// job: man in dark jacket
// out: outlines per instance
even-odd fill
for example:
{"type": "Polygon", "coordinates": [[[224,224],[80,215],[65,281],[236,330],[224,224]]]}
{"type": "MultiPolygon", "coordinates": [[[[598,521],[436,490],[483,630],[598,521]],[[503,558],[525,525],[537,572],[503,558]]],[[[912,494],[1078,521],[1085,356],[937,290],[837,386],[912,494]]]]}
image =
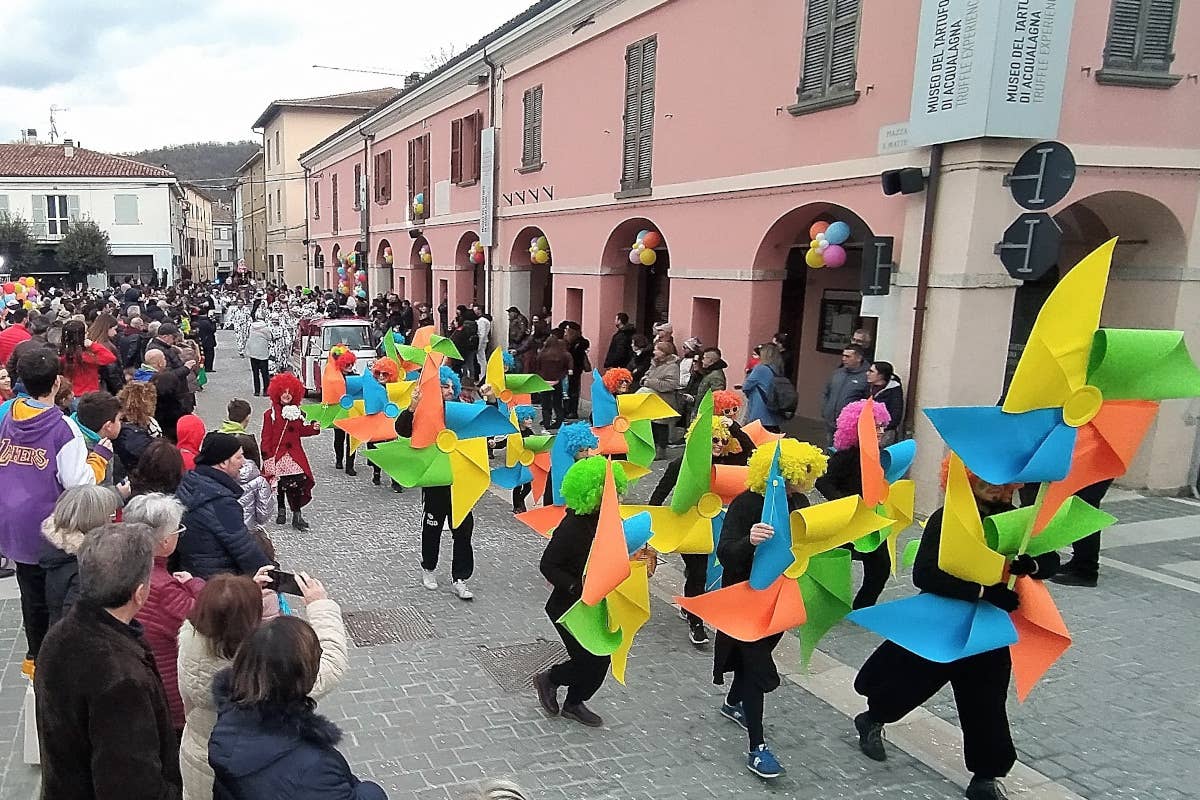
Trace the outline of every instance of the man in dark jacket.
{"type": "Polygon", "coordinates": [[[828,441],[831,445],[836,430],[837,419],[843,408],[850,403],[868,397],[868,390],[866,373],[870,365],[866,362],[864,350],[857,345],[850,344],[844,347],[841,358],[841,366],[835,370],[824,389],[822,401],[822,417],[826,425],[828,441]]]}
{"type": "Polygon", "coordinates": [[[196,310],[192,317],[191,328],[193,337],[199,345],[203,356],[205,370],[210,373],[215,372],[216,327],[208,314],[196,310]]]}
{"type": "Polygon", "coordinates": [[[572,368],[568,376],[567,396],[564,405],[564,418],[569,419],[578,419],[579,404],[581,392],[581,381],[583,375],[591,372],[592,366],[589,357],[590,341],[583,336],[578,322],[569,321],[562,323],[564,341],[572,358],[572,368]]]}
{"type": "Polygon", "coordinates": [[[603,365],[605,369],[613,367],[627,368],[633,356],[632,340],[636,329],[629,322],[629,315],[624,312],[619,312],[614,319],[615,331],[610,341],[603,365]]]}
{"type": "Polygon", "coordinates": [[[146,346],[147,353],[153,350],[161,350],[166,358],[167,366],[172,369],[182,366],[183,362],[176,345],[180,340],[178,327],[172,323],[163,322],[159,327],[157,334],[146,346]]]}
{"type": "Polygon", "coordinates": [[[475,313],[462,304],[456,307],[454,322],[449,337],[456,347],[462,357],[462,361],[456,361],[453,365],[455,370],[461,374],[473,376],[476,362],[476,351],[480,343],[475,313]]]}
{"type": "Polygon", "coordinates": [[[117,342],[120,360],[124,368],[135,369],[143,362],[148,344],[152,338],[145,329],[145,321],[140,317],[133,317],[124,331],[118,338],[117,342]]]}
{"type": "Polygon", "coordinates": [[[157,399],[154,415],[166,437],[173,443],[176,439],[176,425],[181,417],[191,412],[194,407],[194,401],[187,382],[193,362],[190,361],[172,368],[168,366],[167,354],[159,349],[147,350],[143,366],[134,373],[133,380],[150,382],[155,387],[157,399]]]}
{"type": "Polygon", "coordinates": [[[270,561],[246,528],[239,499],[242,492],[238,477],[244,458],[240,441],[234,435],[216,432],[206,435],[196,460],[196,468],[185,475],[175,494],[186,507],[183,522],[188,534],[180,538],[176,552],[180,568],[195,576],[207,579],[219,573],[253,575],[270,561]]]}
{"type": "Polygon", "coordinates": [[[529,320],[521,313],[517,307],[512,306],[507,309],[509,322],[508,335],[508,348],[511,350],[515,349],[523,342],[530,331],[530,327],[529,320]]]}
{"type": "Polygon", "coordinates": [[[177,738],[172,727],[166,695],[150,650],[134,617],[148,600],[155,539],[149,526],[111,523],[89,532],[79,551],[80,598],[69,614],[49,632],[41,648],[35,677],[37,722],[41,747],[43,797],[69,800],[135,798],[169,799],[182,797],[177,738]]]}

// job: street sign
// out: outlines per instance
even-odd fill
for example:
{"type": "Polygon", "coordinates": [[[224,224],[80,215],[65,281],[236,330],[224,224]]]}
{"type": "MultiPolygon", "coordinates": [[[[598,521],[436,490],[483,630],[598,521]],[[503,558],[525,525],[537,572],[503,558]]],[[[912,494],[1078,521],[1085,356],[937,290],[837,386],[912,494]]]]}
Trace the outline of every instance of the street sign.
{"type": "Polygon", "coordinates": [[[1058,262],[1061,239],[1061,230],[1049,214],[1042,212],[1021,214],[1005,232],[1002,241],[996,244],[994,250],[1012,277],[1024,281],[1038,280],[1058,262]]]}
{"type": "Polygon", "coordinates": [[[894,236],[872,236],[866,241],[863,251],[860,292],[864,296],[882,296],[889,295],[893,263],[894,236]]]}
{"type": "Polygon", "coordinates": [[[1005,175],[1003,183],[1009,188],[1014,199],[1022,208],[1033,211],[1049,208],[1063,199],[1072,187],[1076,176],[1076,164],[1072,151],[1065,145],[1055,140],[1037,144],[1027,150],[1016,163],[1011,173],[1005,175]]]}
{"type": "Polygon", "coordinates": [[[494,126],[481,130],[480,181],[480,214],[479,241],[484,248],[491,247],[494,243],[494,192],[495,176],[494,172],[496,132],[494,126]]]}

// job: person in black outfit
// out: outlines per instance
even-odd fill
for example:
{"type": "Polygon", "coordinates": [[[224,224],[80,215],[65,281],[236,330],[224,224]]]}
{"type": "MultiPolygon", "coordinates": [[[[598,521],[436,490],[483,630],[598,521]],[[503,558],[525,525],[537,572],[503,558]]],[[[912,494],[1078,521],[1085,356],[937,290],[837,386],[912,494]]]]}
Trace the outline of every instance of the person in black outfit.
{"type": "MultiPolygon", "coordinates": [[[[356,476],[356,471],[354,467],[355,452],[350,443],[350,437],[345,431],[334,426],[334,441],[335,469],[340,470],[344,469],[347,475],[356,476]]],[[[330,349],[328,357],[333,359],[335,363],[344,376],[355,375],[356,355],[343,345],[336,345],[330,349]]]]}
{"type": "Polygon", "coordinates": [[[211,373],[215,371],[216,327],[208,314],[195,309],[191,321],[191,335],[198,343],[202,352],[205,371],[211,373]]]}
{"type": "MultiPolygon", "coordinates": [[[[745,465],[755,446],[739,428],[737,437],[731,429],[737,424],[728,418],[713,416],[712,421],[712,464],[745,465]]],[[[706,590],[709,554],[684,553],[680,555],[684,564],[684,597],[692,597],[703,594],[706,590]]],[[[663,505],[676,486],[684,458],[682,454],[669,463],[662,477],[649,498],[649,505],[663,505]]],[[[689,641],[699,647],[710,642],[701,618],[681,609],[681,616],[689,623],[689,641]]],[[[689,440],[695,427],[694,421],[688,431],[689,440]]]]}
{"type": "MultiPolygon", "coordinates": [[[[540,561],[539,570],[554,588],[544,607],[567,650],[569,659],[535,676],[535,686],[541,707],[552,716],[562,715],[590,727],[602,727],[603,719],[585,706],[602,685],[610,664],[610,656],[595,655],[582,646],[566,627],[557,621],[582,597],[584,570],[598,526],[606,459],[601,456],[593,456],[574,463],[564,476],[562,490],[567,507],[564,518],[555,529],[540,561]],[[559,706],[558,688],[567,686],[566,700],[559,706]]],[[[613,469],[613,477],[618,493],[623,493],[628,484],[622,469],[613,469]]]]}
{"type": "MultiPolygon", "coordinates": [[[[947,683],[951,684],[963,734],[966,768],[973,774],[965,794],[968,800],[1005,800],[1008,796],[999,780],[1008,773],[1017,759],[1005,710],[1011,673],[1011,655],[1007,646],[947,663],[932,662],[887,640],[866,660],[855,681],[854,689],[867,699],[868,709],[854,719],[861,751],[878,762],[887,759],[882,736],[883,726],[898,721],[936,694],[947,683]]],[[[988,586],[964,580],[943,571],[938,564],[943,508],[932,513],[921,537],[912,579],[920,591],[965,601],[989,602],[1010,613],[1018,608],[1020,597],[1003,582],[988,586]]],[[[981,518],[1013,509],[1011,501],[1016,485],[995,486],[968,474],[981,518]]],[[[1053,575],[1060,564],[1057,552],[1035,557],[1020,555],[1009,564],[1010,575],[1027,575],[1041,581],[1053,575]]]]}
{"type": "MultiPolygon", "coordinates": [[[[787,485],[788,507],[793,511],[810,505],[805,495],[824,471],[826,458],[817,447],[791,439],[758,448],[750,458],[748,490],[737,496],[729,505],[716,548],[717,556],[724,568],[722,586],[727,587],[749,580],[756,547],[776,535],[772,526],[761,522],[768,474],[776,448],[781,448],[780,471],[787,485]]],[[[780,677],[771,653],[784,635],[780,632],[752,642],[737,640],[718,630],[714,651],[714,684],[723,685],[725,673],[733,672],[733,677],[728,694],[720,710],[721,714],[747,730],[749,743],[746,768],[763,778],[775,778],[785,772],[765,743],[763,726],[764,696],[780,686],[780,677]]]]}
{"type": "Polygon", "coordinates": [[[615,367],[627,368],[633,355],[632,342],[636,329],[629,321],[629,315],[624,312],[619,312],[615,317],[614,324],[615,330],[609,344],[603,364],[604,369],[615,367]]]}
{"type": "Polygon", "coordinates": [[[578,419],[582,376],[591,372],[592,368],[588,353],[590,346],[589,340],[583,337],[579,323],[569,321],[562,323],[563,337],[573,361],[573,365],[567,380],[567,395],[564,405],[564,419],[578,419]]]}
{"type": "MultiPolygon", "coordinates": [[[[1050,580],[1061,585],[1096,587],[1098,580],[1098,575],[1101,534],[1097,531],[1074,543],[1072,556],[1050,580]]],[[[1076,492],[1076,496],[1098,509],[1113,480],[1108,479],[1088,486],[1076,492]]],[[[1027,502],[1032,503],[1036,495],[1036,484],[1029,487],[1023,487],[1021,495],[1024,504],[1026,496],[1025,488],[1031,489],[1032,496],[1027,502]]]]}

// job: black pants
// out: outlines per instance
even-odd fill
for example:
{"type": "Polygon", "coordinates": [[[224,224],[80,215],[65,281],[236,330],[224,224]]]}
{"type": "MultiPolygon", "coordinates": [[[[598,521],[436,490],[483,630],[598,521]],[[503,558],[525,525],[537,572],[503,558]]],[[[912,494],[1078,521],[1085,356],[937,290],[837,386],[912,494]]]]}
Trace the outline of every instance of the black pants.
{"type": "Polygon", "coordinates": [[[22,614],[27,644],[26,658],[36,661],[43,640],[50,626],[50,615],[46,595],[46,571],[38,565],[13,562],[20,594],[22,614]]]}
{"type": "Polygon", "coordinates": [[[255,394],[265,394],[269,383],[269,363],[267,359],[261,359],[250,357],[250,363],[253,375],[254,389],[255,394]]]}
{"type": "MultiPolygon", "coordinates": [[[[1072,557],[1069,563],[1070,571],[1076,574],[1094,577],[1098,575],[1101,543],[1101,532],[1096,532],[1074,543],[1072,557]]],[[[1113,480],[1107,480],[1086,487],[1077,492],[1076,496],[1093,506],[1098,508],[1113,480]]]]}
{"type": "MultiPolygon", "coordinates": [[[[707,578],[709,556],[705,554],[682,554],[684,565],[684,597],[694,597],[705,593],[707,578]]],[[[699,617],[688,612],[687,616],[690,624],[694,624],[701,621],[699,617]]]]}
{"type": "Polygon", "coordinates": [[[1006,703],[1011,672],[1011,657],[1008,647],[1002,648],[944,664],[927,660],[908,651],[891,642],[884,642],[865,662],[855,681],[854,689],[867,699],[871,720],[884,724],[896,722],[927,701],[947,683],[951,683],[963,735],[966,768],[976,776],[985,779],[1004,777],[1017,760],[1007,718],[1006,703]]]}
{"type": "Polygon", "coordinates": [[[554,625],[568,652],[568,660],[552,667],[548,673],[550,681],[556,686],[567,686],[568,690],[565,700],[566,704],[577,704],[591,699],[603,683],[609,668],[610,656],[598,656],[586,650],[564,626],[555,621],[554,625]]]}
{"type": "Polygon", "coordinates": [[[215,353],[216,345],[214,341],[212,344],[202,343],[201,347],[204,363],[205,372],[215,372],[215,353]]]}
{"type": "MultiPolygon", "coordinates": [[[[422,568],[429,571],[436,569],[439,560],[442,530],[447,519],[451,514],[451,487],[427,487],[423,490],[424,504],[424,519],[422,529],[422,568]]],[[[452,530],[453,542],[451,575],[454,581],[470,579],[474,570],[474,558],[471,540],[473,532],[473,514],[469,512],[460,525],[452,530]]]]}
{"type": "Polygon", "coordinates": [[[336,463],[340,468],[344,461],[346,466],[352,466],[355,458],[355,451],[350,447],[349,435],[342,429],[334,427],[334,448],[336,463]]]}
{"type": "Polygon", "coordinates": [[[891,558],[885,543],[872,552],[861,552],[849,545],[853,560],[862,562],[864,570],[863,583],[853,601],[853,609],[859,609],[875,605],[885,586],[891,570],[891,558]]]}
{"type": "Polygon", "coordinates": [[[749,745],[749,749],[753,750],[765,742],[763,726],[764,704],[764,692],[754,681],[747,679],[742,672],[736,672],[725,702],[731,705],[736,705],[740,703],[746,719],[749,745]]]}
{"type": "Polygon", "coordinates": [[[664,423],[652,422],[652,433],[653,439],[656,449],[665,449],[669,443],[670,435],[670,431],[669,424],[664,423]]]}
{"type": "MultiPolygon", "coordinates": [[[[373,475],[376,481],[380,481],[382,472],[381,467],[376,464],[372,463],[373,475]]],[[[378,445],[374,442],[369,442],[365,445],[367,449],[376,449],[378,445]]],[[[401,486],[398,482],[393,479],[391,482],[393,489],[401,486]]]]}
{"type": "Polygon", "coordinates": [[[571,418],[577,418],[581,393],[581,375],[577,369],[567,379],[567,389],[568,393],[564,405],[564,416],[571,418]]]}
{"type": "Polygon", "coordinates": [[[550,390],[539,394],[542,412],[542,427],[547,427],[556,422],[561,425],[563,418],[563,401],[561,381],[550,383],[550,390]]]}
{"type": "Polygon", "coordinates": [[[285,476],[280,478],[277,493],[278,510],[283,511],[286,505],[292,512],[299,512],[303,507],[303,495],[301,489],[303,476],[285,476]],[[298,477],[299,480],[293,479],[298,477]]]}
{"type": "Polygon", "coordinates": [[[514,509],[514,513],[518,513],[526,508],[525,503],[526,498],[532,493],[532,483],[527,483],[516,486],[512,491],[512,500],[514,509]]]}

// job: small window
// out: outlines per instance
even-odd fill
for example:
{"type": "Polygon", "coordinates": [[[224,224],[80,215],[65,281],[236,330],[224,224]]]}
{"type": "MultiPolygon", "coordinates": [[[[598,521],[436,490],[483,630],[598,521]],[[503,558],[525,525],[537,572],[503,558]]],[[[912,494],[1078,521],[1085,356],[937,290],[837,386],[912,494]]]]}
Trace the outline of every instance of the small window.
{"type": "Polygon", "coordinates": [[[273,203],[271,194],[267,192],[267,216],[269,221],[273,214],[273,203]]]}
{"type": "Polygon", "coordinates": [[[281,199],[281,189],[276,189],[275,203],[276,221],[281,222],[282,218],[282,214],[281,210],[282,206],[281,199]]]}
{"type": "Polygon", "coordinates": [[[808,0],[800,82],[797,88],[797,103],[788,109],[794,115],[856,103],[859,94],[855,89],[857,74],[857,53],[860,10],[860,0],[808,0]]]}
{"type": "Polygon", "coordinates": [[[9,215],[10,208],[8,195],[4,194],[0,194],[0,219],[6,219],[9,215]]]}
{"type": "Polygon", "coordinates": [[[361,210],[362,176],[362,164],[355,164],[353,173],[354,175],[354,199],[353,206],[354,210],[361,210]]]}
{"type": "Polygon", "coordinates": [[[1183,76],[1169,73],[1174,58],[1173,45],[1180,0],[1112,0],[1109,23],[1104,53],[1104,67],[1096,73],[1097,81],[1103,84],[1137,86],[1152,88],[1168,88],[1178,83],[1183,76]]]}
{"type": "Polygon", "coordinates": [[[265,147],[265,154],[266,156],[265,161],[268,166],[271,164],[271,143],[270,139],[267,139],[265,147]]]}
{"type": "Polygon", "coordinates": [[[314,181],[312,185],[313,203],[313,219],[320,219],[320,185],[319,181],[314,181]]]}
{"type": "Polygon", "coordinates": [[[44,197],[45,203],[47,228],[50,236],[63,236],[68,230],[70,217],[68,203],[68,197],[63,195],[48,195],[44,197]]]}
{"type": "Polygon", "coordinates": [[[451,138],[451,182],[458,185],[470,184],[478,181],[480,169],[480,138],[482,115],[478,110],[472,114],[452,121],[451,138]]]}
{"type": "Polygon", "coordinates": [[[139,223],[138,212],[138,196],[130,194],[116,194],[114,197],[114,224],[124,224],[135,225],[139,223]]]}
{"type": "Polygon", "coordinates": [[[543,87],[539,85],[525,90],[523,101],[524,116],[523,123],[522,169],[530,171],[542,167],[542,152],[541,148],[542,134],[542,109],[543,87]]]}

